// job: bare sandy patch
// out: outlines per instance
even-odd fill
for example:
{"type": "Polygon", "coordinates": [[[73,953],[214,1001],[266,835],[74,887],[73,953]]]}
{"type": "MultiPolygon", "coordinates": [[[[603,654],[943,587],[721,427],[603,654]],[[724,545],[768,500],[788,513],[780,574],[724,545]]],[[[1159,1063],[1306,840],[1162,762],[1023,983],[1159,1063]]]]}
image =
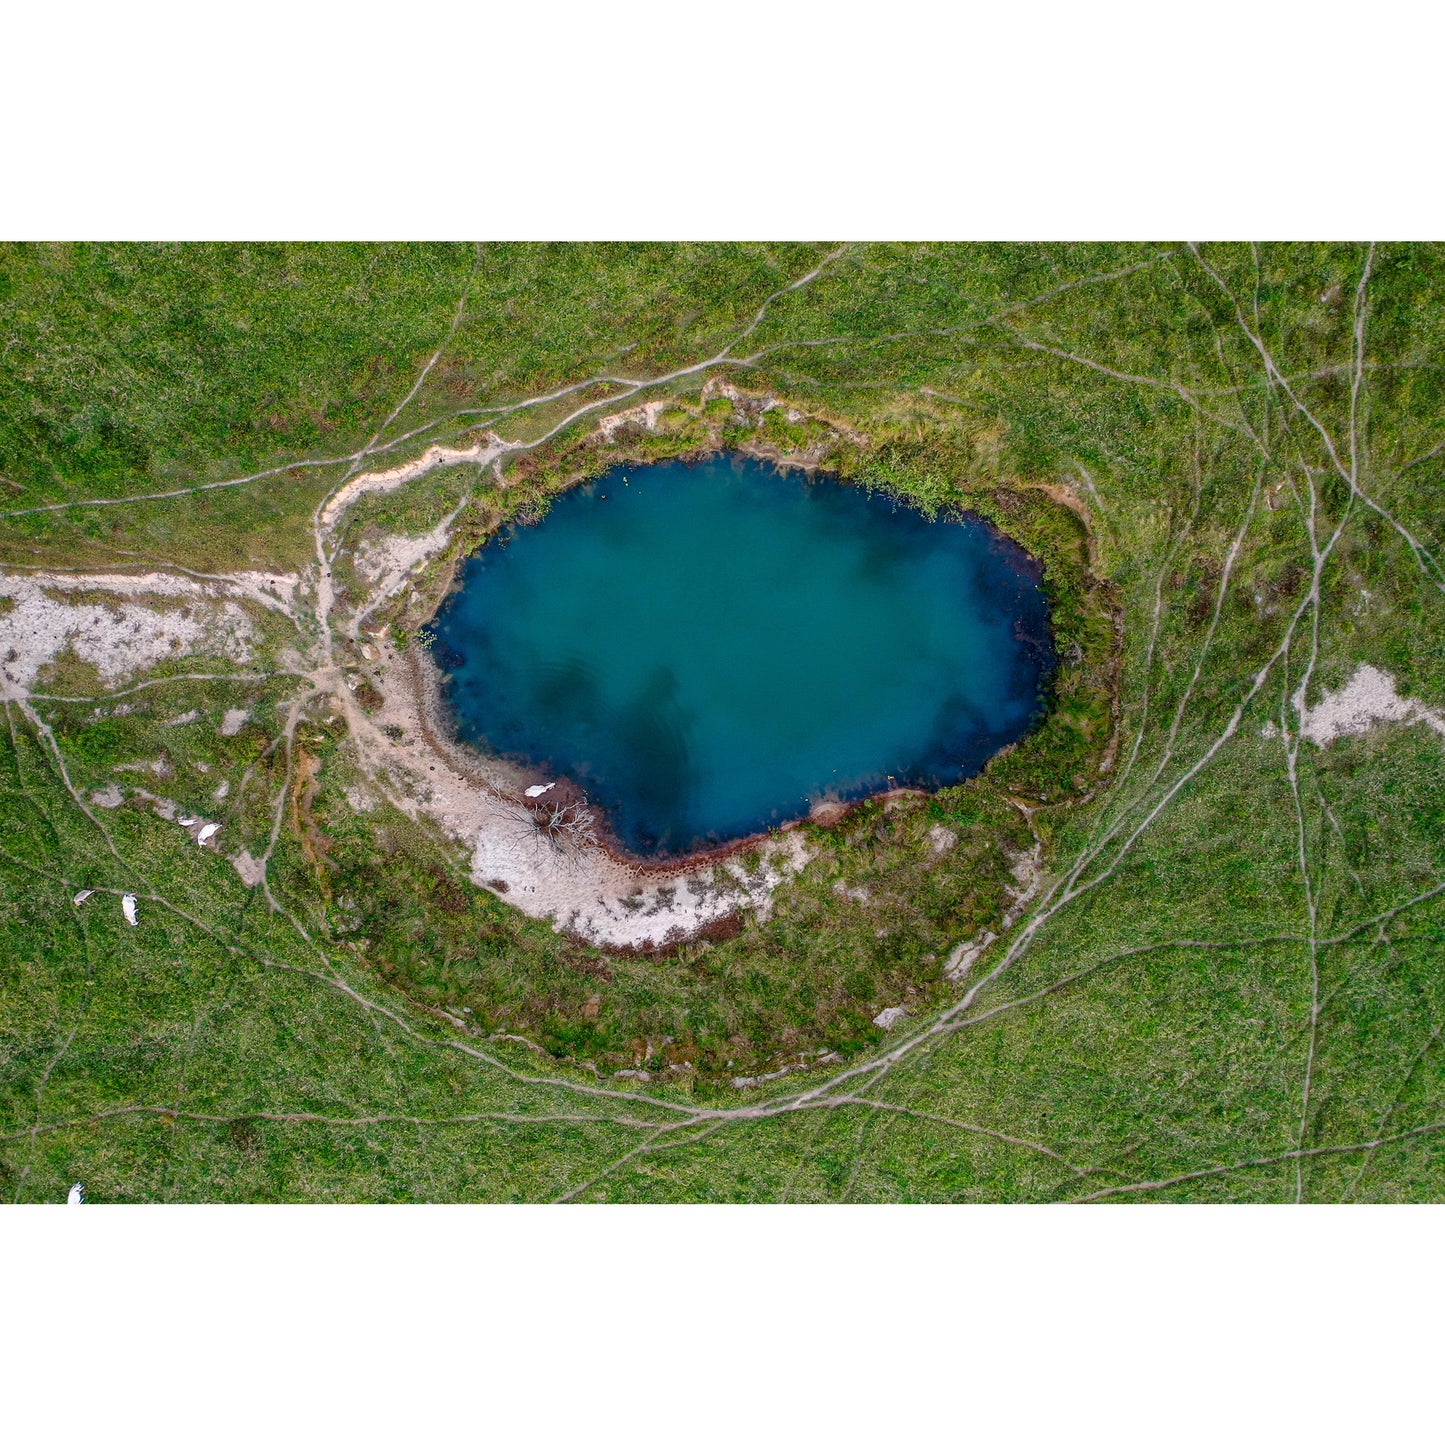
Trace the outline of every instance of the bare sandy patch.
{"type": "MultiPolygon", "coordinates": [[[[1422,723],[1445,738],[1445,711],[1399,695],[1393,676],[1369,664],[1361,664],[1351,678],[1342,688],[1324,694],[1314,707],[1307,706],[1303,684],[1292,697],[1291,703],[1300,720],[1300,736],[1324,749],[1339,738],[1364,734],[1377,722],[1413,724],[1422,723]]],[[[1272,719],[1261,728],[1261,737],[1270,738],[1280,736],[1280,729],[1272,719]]]]}
{"type": "Polygon", "coordinates": [[[298,620],[295,605],[295,593],[301,579],[298,574],[245,572],[232,575],[219,585],[224,589],[283,613],[294,621],[298,620]]]}
{"type": "Polygon", "coordinates": [[[383,645],[383,658],[367,673],[383,697],[383,707],[368,716],[349,696],[343,701],[363,772],[410,816],[428,816],[472,851],[471,879],[528,915],[603,946],[648,948],[680,940],[742,909],[767,917],[776,890],[805,866],[810,856],[805,837],[794,829],[762,839],[752,853],[659,869],[635,864],[590,841],[554,840],[541,831],[524,793],[531,780],[500,760],[485,757],[449,742],[434,713],[438,679],[431,661],[417,655],[401,656],[383,645]]]}
{"type": "Polygon", "coordinates": [[[991,931],[985,931],[975,938],[961,942],[953,949],[944,964],[944,974],[951,982],[960,983],[965,979],[983,952],[998,936],[991,931]]]}
{"type": "Polygon", "coordinates": [[[809,856],[804,839],[796,830],[762,842],[753,868],[737,858],[694,869],[681,868],[660,878],[634,867],[596,847],[560,848],[539,834],[527,811],[497,798],[477,835],[472,866],[473,882],[489,888],[531,917],[551,919],[557,931],[568,931],[599,944],[624,947],[651,947],[688,936],[742,908],[767,918],[776,889],[805,866],[809,856]]]}
{"type": "Polygon", "coordinates": [[[1042,844],[1036,840],[1031,849],[1012,855],[1010,859],[1010,869],[1016,885],[1005,892],[1011,903],[1001,922],[1001,928],[1005,931],[1013,926],[1027,905],[1038,892],[1043,883],[1042,860],[1042,844]]]}
{"type": "Polygon", "coordinates": [[[438,468],[469,463],[483,467],[508,452],[516,449],[521,444],[504,442],[488,429],[471,447],[459,448],[433,445],[419,458],[385,470],[363,473],[346,483],[323,506],[318,520],[322,529],[331,529],[343,512],[359,497],[369,494],[385,494],[438,468]]]}
{"type": "Polygon", "coordinates": [[[1445,712],[1399,694],[1393,677],[1369,664],[1361,664],[1348,682],[1338,690],[1324,694],[1313,707],[1306,706],[1304,686],[1290,700],[1300,720],[1300,735],[1324,749],[1338,738],[1363,734],[1377,722],[1424,724],[1445,738],[1445,712]]]}
{"type": "Polygon", "coordinates": [[[655,431],[658,418],[670,403],[669,397],[645,403],[600,419],[597,430],[605,443],[612,444],[618,431],[629,425],[635,424],[644,426],[648,431],[655,431]]]}
{"type": "Polygon", "coordinates": [[[128,598],[144,595],[173,598],[226,599],[250,600],[295,619],[294,595],[301,578],[296,574],[247,571],[221,576],[198,577],[167,572],[152,571],[144,573],[73,573],[31,572],[26,575],[29,580],[51,591],[105,592],[128,598]]]}
{"type": "Polygon", "coordinates": [[[0,674],[5,696],[20,696],[30,689],[41,669],[68,650],[80,661],[94,666],[105,684],[113,684],[177,655],[201,652],[222,656],[240,665],[252,658],[253,628],[246,611],[233,601],[219,601],[198,584],[162,573],[140,578],[57,577],[50,574],[0,574],[0,596],[8,597],[13,605],[0,619],[0,674]],[[50,594],[70,590],[120,591],[117,582],[125,583],[127,598],[111,603],[61,601],[50,594]],[[183,610],[160,611],[129,599],[135,593],[190,598],[194,604],[183,610]]]}
{"type": "Polygon", "coordinates": [[[229,859],[247,887],[254,888],[261,883],[265,875],[265,868],[262,862],[252,857],[248,851],[244,850],[229,859]]]}
{"type": "Polygon", "coordinates": [[[355,571],[369,584],[368,602],[363,614],[368,614],[401,590],[417,571],[447,547],[459,508],[428,532],[419,536],[394,535],[379,541],[365,541],[354,552],[355,571]]]}
{"type": "Polygon", "coordinates": [[[1043,884],[1042,844],[1036,840],[1032,848],[1012,855],[1009,860],[1014,886],[1004,891],[1009,905],[999,923],[999,932],[985,930],[976,936],[959,942],[950,952],[943,964],[944,977],[956,984],[963,982],[987,948],[1018,921],[1030,901],[1037,895],[1043,884]]]}

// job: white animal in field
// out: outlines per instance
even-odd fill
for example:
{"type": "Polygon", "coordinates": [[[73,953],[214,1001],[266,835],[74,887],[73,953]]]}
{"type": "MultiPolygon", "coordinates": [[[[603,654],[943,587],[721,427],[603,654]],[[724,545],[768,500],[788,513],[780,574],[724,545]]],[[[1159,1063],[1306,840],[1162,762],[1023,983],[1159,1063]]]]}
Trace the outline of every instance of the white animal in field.
{"type": "Polygon", "coordinates": [[[69,1191],[67,1199],[67,1204],[72,1205],[85,1204],[83,1184],[78,1182],[73,1185],[69,1191]]]}
{"type": "Polygon", "coordinates": [[[197,836],[197,842],[199,846],[204,846],[216,832],[220,829],[221,825],[217,823],[207,823],[199,832],[197,836]]]}
{"type": "Polygon", "coordinates": [[[135,894],[125,893],[121,899],[123,913],[127,923],[132,926],[138,926],[137,901],[135,894]]]}
{"type": "Polygon", "coordinates": [[[82,889],[74,897],[73,901],[75,906],[80,906],[93,894],[94,890],[88,889],[82,889]]]}

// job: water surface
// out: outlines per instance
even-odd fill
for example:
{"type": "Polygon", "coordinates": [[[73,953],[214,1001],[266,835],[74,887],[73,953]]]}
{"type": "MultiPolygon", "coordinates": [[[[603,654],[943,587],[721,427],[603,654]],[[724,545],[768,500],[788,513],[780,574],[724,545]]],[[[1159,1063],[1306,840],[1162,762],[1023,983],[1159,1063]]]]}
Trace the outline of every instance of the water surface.
{"type": "Polygon", "coordinates": [[[541,524],[507,530],[465,563],[460,586],[438,614],[434,655],[448,676],[445,693],[463,740],[582,785],[626,849],[642,854],[680,853],[733,840],[803,815],[820,799],[852,799],[896,785],[935,787],[967,778],[1035,722],[1053,655],[1038,569],[1023,552],[976,518],[930,522],[914,509],[829,479],[809,481],[742,458],[724,456],[691,465],[675,462],[615,470],[558,498],[541,524]]]}

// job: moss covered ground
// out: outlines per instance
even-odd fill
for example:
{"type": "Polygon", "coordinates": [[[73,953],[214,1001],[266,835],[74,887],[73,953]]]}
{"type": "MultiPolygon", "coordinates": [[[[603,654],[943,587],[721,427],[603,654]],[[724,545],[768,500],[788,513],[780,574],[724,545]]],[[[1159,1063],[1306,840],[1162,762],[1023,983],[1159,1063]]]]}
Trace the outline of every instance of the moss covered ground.
{"type": "Polygon", "coordinates": [[[348,514],[346,545],[428,529],[466,498],[454,542],[379,619],[411,638],[445,589],[454,556],[591,467],[716,444],[800,457],[928,506],[983,512],[1043,560],[1064,666],[1046,726],[962,790],[856,812],[819,838],[824,857],[761,923],[657,957],[610,954],[555,934],[470,885],[459,850],[383,802],[359,812],[346,729],[299,674],[314,618],[258,618],[260,661],[245,669],[181,658],[111,690],[70,661],[7,710],[0,776],[0,1198],[58,1200],[77,1178],[101,1200],[1431,1200],[1445,1196],[1445,804],[1445,748],[1426,726],[1381,725],[1321,748],[1299,736],[1299,712],[1370,663],[1427,706],[1445,705],[1444,251],[1427,245],[22,247],[0,252],[0,567],[105,570],[158,565],[204,573],[314,567],[313,510],[348,473],[472,440],[482,426],[524,444],[495,475],[445,468],[348,514]],[[271,854],[265,891],[147,807],[86,801],[141,760],[156,792],[222,821],[229,847],[271,854]],[[959,985],[942,977],[942,959],[1002,908],[1012,855],[1038,844],[1042,885],[959,985]],[[666,397],[661,425],[597,444],[597,417],[666,397]],[[730,1080],[807,1053],[814,1066],[742,1090],[730,1080]],[[885,1034],[872,1014],[903,999],[911,1017],[885,1034]],[[135,892],[143,924],[128,928],[114,901],[135,892]],[[961,843],[937,857],[927,835],[941,824],[961,843]],[[216,726],[229,708],[249,715],[229,737],[216,726]]]}

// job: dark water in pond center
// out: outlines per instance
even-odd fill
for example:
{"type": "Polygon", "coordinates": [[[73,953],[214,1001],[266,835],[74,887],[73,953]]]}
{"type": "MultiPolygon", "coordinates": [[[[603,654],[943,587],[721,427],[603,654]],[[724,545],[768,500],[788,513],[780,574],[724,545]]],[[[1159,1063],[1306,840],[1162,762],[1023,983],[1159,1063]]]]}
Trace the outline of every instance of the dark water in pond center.
{"type": "Polygon", "coordinates": [[[1053,654],[1037,569],[1023,552],[976,519],[933,522],[912,509],[830,480],[809,481],[726,455],[695,465],[672,462],[617,470],[557,498],[544,522],[497,537],[466,563],[461,585],[437,617],[435,658],[450,676],[445,691],[463,740],[575,781],[604,809],[622,846],[640,854],[679,853],[748,835],[804,814],[818,798],[856,798],[897,784],[933,787],[960,781],[1034,724],[1053,654]]]}

